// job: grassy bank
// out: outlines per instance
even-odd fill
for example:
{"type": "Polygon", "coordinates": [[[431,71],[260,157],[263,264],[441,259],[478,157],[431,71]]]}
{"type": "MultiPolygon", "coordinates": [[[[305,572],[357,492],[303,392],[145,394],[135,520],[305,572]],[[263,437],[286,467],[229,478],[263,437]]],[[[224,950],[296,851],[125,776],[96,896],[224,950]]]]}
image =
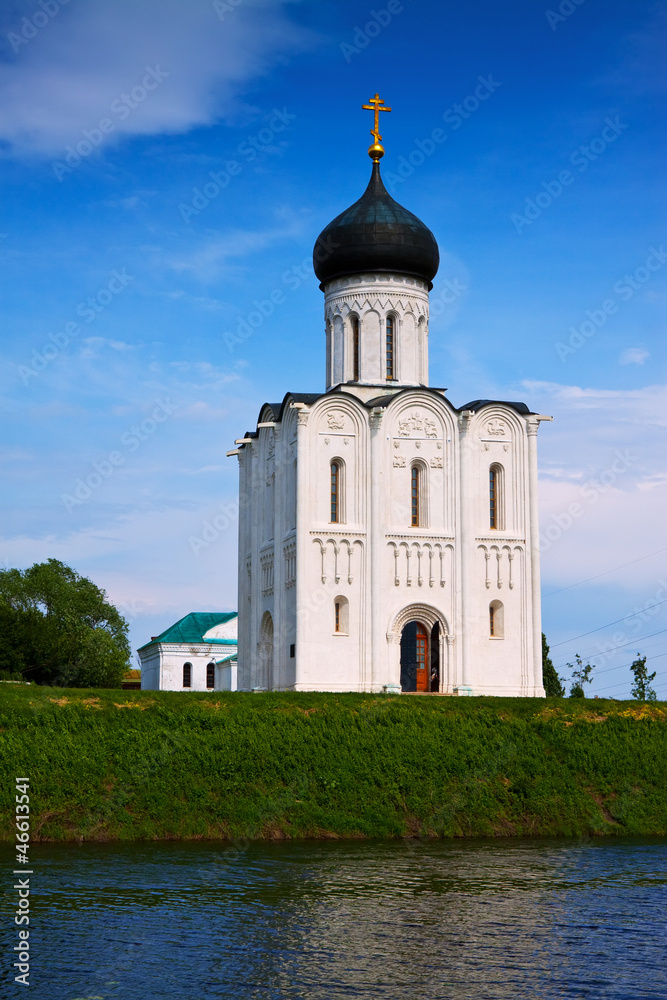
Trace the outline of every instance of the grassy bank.
{"type": "Polygon", "coordinates": [[[317,694],[211,694],[66,690],[0,685],[0,839],[12,840],[14,778],[30,777],[33,840],[78,840],[192,838],[368,837],[429,836],[667,834],[667,705],[604,701],[509,699],[473,699],[317,694]]]}

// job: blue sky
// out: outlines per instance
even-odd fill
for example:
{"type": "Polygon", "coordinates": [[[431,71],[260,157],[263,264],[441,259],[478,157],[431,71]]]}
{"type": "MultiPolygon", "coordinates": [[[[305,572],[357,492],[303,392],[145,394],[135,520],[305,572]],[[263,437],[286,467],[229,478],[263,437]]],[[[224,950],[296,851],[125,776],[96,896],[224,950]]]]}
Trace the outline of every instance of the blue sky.
{"type": "Polygon", "coordinates": [[[318,231],[361,194],[367,182],[370,114],[360,109],[377,90],[394,111],[382,117],[384,179],[393,195],[430,225],[443,259],[431,298],[431,385],[446,386],[455,406],[480,397],[519,399],[555,419],[540,429],[544,626],[562,674],[577,650],[599,664],[592,692],[628,695],[630,661],[644,651],[667,698],[667,596],[664,326],[667,253],[664,194],[664,51],[667,4],[647,0],[435,3],[281,2],[277,0],[6,0],[0,12],[0,158],[4,195],[0,218],[2,309],[2,563],[24,567],[54,555],[103,586],[129,617],[134,648],[189,611],[236,607],[236,463],[224,454],[254,421],[262,401],[324,388],[323,301],[308,260],[318,231]],[[238,336],[239,325],[274,293],[274,311],[246,338],[238,336]]]}

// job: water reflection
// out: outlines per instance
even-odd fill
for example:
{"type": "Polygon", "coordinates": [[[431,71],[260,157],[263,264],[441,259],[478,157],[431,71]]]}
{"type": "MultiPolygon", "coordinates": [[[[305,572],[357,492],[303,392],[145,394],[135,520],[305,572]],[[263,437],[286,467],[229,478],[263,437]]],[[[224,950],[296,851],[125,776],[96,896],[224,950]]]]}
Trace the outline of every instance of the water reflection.
{"type": "MultiPolygon", "coordinates": [[[[209,844],[112,845],[69,847],[43,845],[33,848],[35,912],[32,998],[59,1000],[94,997],[126,1000],[234,998],[353,998],[491,1000],[523,998],[665,998],[667,994],[664,947],[667,927],[667,842],[643,840],[581,842],[541,841],[254,844],[242,849],[209,844]]],[[[5,955],[14,943],[8,908],[2,919],[5,955]]],[[[3,853],[7,871],[12,867],[11,855],[3,853]]]]}

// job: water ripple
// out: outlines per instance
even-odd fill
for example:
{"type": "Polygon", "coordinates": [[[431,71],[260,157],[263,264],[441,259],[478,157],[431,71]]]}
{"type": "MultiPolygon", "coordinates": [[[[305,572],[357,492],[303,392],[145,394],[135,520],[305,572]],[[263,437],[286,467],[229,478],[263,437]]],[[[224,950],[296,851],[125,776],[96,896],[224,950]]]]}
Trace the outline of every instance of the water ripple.
{"type": "MultiPolygon", "coordinates": [[[[36,845],[33,849],[34,922],[31,927],[33,1000],[172,1000],[208,1000],[381,998],[385,1000],[551,1000],[555,998],[630,1000],[667,997],[665,942],[667,927],[667,842],[658,840],[586,841],[510,841],[358,843],[330,842],[287,843],[233,847],[218,844],[36,845]]],[[[7,905],[2,920],[4,954],[15,944],[7,905]]]]}

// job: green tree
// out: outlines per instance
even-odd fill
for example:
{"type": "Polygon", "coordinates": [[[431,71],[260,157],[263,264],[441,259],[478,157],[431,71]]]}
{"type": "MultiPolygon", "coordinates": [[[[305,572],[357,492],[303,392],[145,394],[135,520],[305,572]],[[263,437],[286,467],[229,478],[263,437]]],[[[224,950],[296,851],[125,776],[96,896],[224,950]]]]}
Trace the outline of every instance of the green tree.
{"type": "Polygon", "coordinates": [[[575,664],[569,663],[566,665],[572,670],[571,687],[569,697],[574,698],[585,698],[584,685],[589,683],[593,680],[591,675],[595,665],[588,663],[584,664],[578,652],[575,656],[575,664]]]}
{"type": "Polygon", "coordinates": [[[58,686],[75,686],[120,687],[130,656],[127,622],[107,599],[107,595],[92,582],[57,560],[51,559],[23,571],[12,569],[0,571],[0,672],[23,676],[27,680],[58,686]]]}
{"type": "Polygon", "coordinates": [[[656,675],[655,671],[649,675],[646,666],[646,656],[641,656],[637,652],[637,658],[632,664],[630,669],[634,676],[634,685],[631,692],[633,697],[638,700],[645,701],[655,701],[657,697],[654,689],[650,686],[656,675]]]}
{"type": "Polygon", "coordinates": [[[550,653],[545,634],[542,632],[542,662],[543,684],[545,691],[547,697],[563,697],[565,694],[565,690],[558,675],[550,657],[550,653]]]}

